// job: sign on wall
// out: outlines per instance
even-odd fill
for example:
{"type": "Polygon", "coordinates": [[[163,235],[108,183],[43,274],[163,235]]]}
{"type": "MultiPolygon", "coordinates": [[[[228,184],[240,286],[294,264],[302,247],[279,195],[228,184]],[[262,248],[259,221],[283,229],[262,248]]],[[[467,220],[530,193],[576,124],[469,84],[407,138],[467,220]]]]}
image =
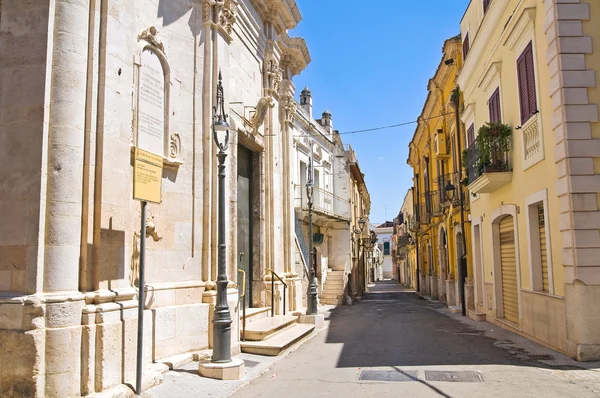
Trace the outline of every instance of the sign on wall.
{"type": "Polygon", "coordinates": [[[161,203],[162,172],[163,166],[163,160],[162,156],[157,155],[136,147],[134,162],[134,180],[133,193],[134,199],[148,202],[161,203]]]}
{"type": "Polygon", "coordinates": [[[146,48],[142,53],[139,80],[138,125],[138,147],[146,151],[153,153],[162,157],[165,153],[165,78],[161,62],[157,54],[150,48],[146,48]]]}

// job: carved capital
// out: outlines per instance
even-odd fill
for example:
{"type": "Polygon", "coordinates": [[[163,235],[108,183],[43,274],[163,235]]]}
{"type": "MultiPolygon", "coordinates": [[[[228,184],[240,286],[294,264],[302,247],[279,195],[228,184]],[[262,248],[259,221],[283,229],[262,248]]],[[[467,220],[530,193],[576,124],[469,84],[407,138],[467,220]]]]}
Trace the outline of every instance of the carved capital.
{"type": "Polygon", "coordinates": [[[225,34],[227,39],[230,41],[232,40],[231,34],[233,30],[233,26],[237,20],[236,14],[238,5],[237,0],[204,0],[203,5],[203,15],[205,23],[215,26],[225,34]],[[213,12],[214,12],[216,16],[213,20],[213,12]]]}
{"type": "Polygon", "coordinates": [[[292,124],[294,120],[295,115],[297,106],[296,102],[292,96],[287,95],[283,97],[283,98],[280,104],[281,119],[282,123],[292,124]]]}

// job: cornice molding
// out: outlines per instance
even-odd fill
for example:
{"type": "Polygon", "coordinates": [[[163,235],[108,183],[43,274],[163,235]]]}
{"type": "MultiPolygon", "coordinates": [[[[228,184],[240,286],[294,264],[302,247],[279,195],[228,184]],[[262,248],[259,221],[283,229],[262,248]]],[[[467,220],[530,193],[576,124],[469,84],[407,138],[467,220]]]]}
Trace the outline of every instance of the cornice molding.
{"type": "Polygon", "coordinates": [[[302,18],[295,0],[251,0],[251,2],[264,21],[272,22],[280,35],[287,30],[295,28],[302,18]]]}
{"type": "Polygon", "coordinates": [[[504,42],[504,46],[508,47],[512,51],[514,51],[516,46],[521,40],[523,36],[527,34],[534,29],[535,25],[536,6],[532,6],[534,7],[525,8],[519,17],[518,21],[510,32],[508,36],[504,42]]]}
{"type": "MultiPolygon", "coordinates": [[[[278,36],[277,44],[279,45],[281,52],[281,61],[284,67],[288,67],[290,71],[294,76],[300,74],[307,66],[312,61],[305,41],[303,38],[297,37],[292,38],[285,32],[284,32],[278,36]]],[[[292,76],[289,76],[290,80],[292,76]]]]}

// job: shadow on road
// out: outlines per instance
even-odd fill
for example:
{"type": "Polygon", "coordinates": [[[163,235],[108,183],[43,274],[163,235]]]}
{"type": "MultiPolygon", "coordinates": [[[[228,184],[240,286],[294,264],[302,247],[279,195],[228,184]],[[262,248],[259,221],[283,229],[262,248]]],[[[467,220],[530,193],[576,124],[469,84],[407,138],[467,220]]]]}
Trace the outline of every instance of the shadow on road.
{"type": "Polygon", "coordinates": [[[549,367],[541,362],[519,359],[505,348],[497,346],[498,341],[484,335],[483,331],[473,329],[435,310],[444,306],[423,299],[410,290],[401,288],[395,281],[384,281],[376,284],[360,303],[350,306],[339,306],[332,310],[326,343],[343,343],[343,348],[337,364],[338,368],[355,367],[359,368],[388,366],[392,367],[446,365],[479,365],[486,364],[549,367]]]}

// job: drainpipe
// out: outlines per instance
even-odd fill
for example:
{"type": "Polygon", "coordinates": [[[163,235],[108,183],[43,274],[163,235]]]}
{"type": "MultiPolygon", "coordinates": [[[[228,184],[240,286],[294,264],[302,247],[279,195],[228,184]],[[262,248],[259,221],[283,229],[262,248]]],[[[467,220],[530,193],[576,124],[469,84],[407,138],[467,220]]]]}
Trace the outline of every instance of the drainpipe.
{"type": "Polygon", "coordinates": [[[464,226],[464,197],[462,185],[462,152],[460,134],[460,118],[459,114],[460,94],[458,86],[453,93],[452,102],[455,108],[456,126],[456,137],[457,143],[456,147],[458,152],[458,187],[459,195],[460,217],[460,221],[462,233],[462,238],[463,256],[460,260],[459,275],[460,293],[462,305],[462,315],[466,317],[466,309],[467,305],[465,301],[465,283],[468,271],[467,264],[466,232],[464,226]]]}

